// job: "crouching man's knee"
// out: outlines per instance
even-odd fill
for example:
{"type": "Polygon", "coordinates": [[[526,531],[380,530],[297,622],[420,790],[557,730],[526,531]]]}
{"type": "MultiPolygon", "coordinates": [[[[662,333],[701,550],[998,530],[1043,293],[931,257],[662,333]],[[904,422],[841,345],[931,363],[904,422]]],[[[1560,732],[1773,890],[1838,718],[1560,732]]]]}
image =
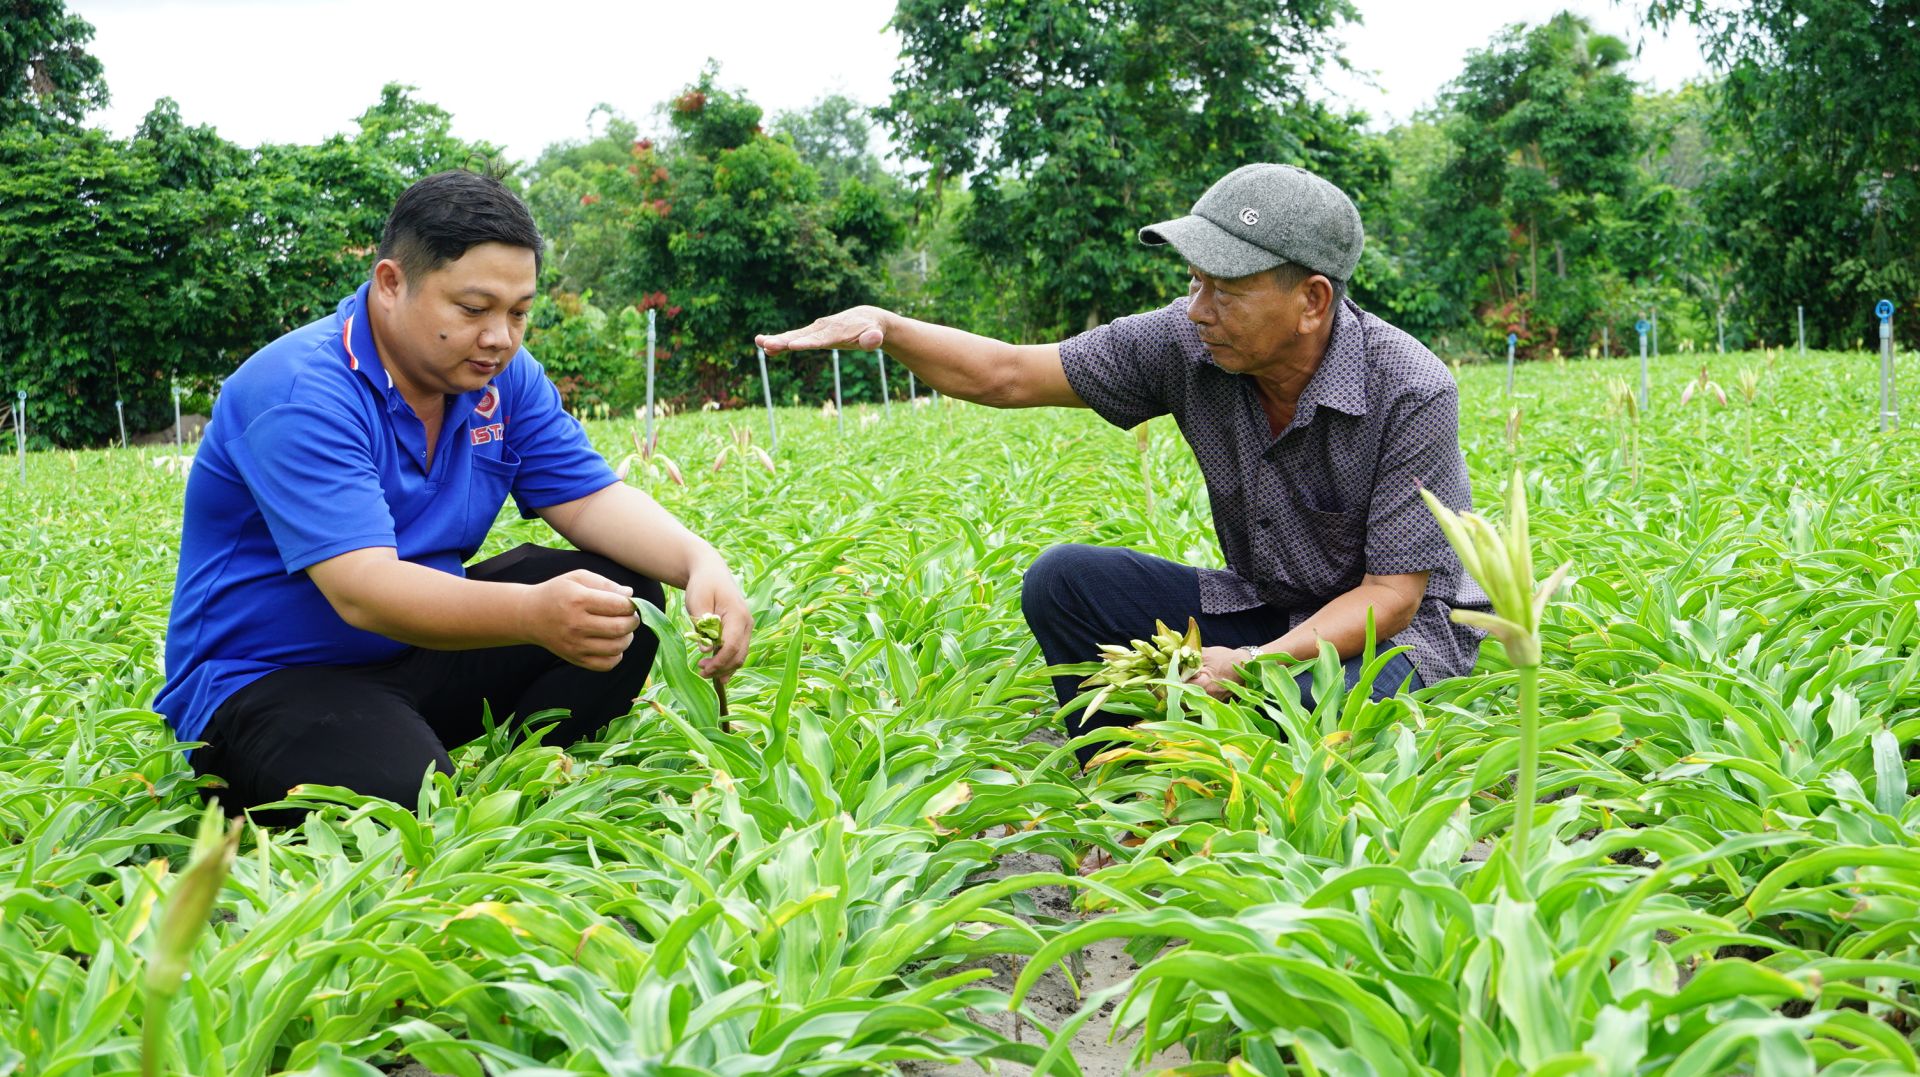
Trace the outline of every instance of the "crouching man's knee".
{"type": "Polygon", "coordinates": [[[1064,609],[1080,601],[1073,581],[1081,576],[1081,570],[1097,548],[1081,544],[1059,544],[1044,550],[1023,574],[1021,596],[1022,609],[1030,626],[1050,621],[1064,609]]]}

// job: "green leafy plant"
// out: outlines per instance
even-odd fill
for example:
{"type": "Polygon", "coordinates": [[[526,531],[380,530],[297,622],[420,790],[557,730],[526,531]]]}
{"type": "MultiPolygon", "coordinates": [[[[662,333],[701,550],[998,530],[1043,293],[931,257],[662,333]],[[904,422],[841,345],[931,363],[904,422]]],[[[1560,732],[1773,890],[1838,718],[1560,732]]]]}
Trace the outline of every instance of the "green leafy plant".
{"type": "Polygon", "coordinates": [[[1539,668],[1542,662],[1540,628],[1547,606],[1573,566],[1565,562],[1536,585],[1523,472],[1516,470],[1508,483],[1504,527],[1498,527],[1475,513],[1455,513],[1427,491],[1420,492],[1465,568],[1492,599],[1492,612],[1456,608],[1451,615],[1456,622],[1482,629],[1499,641],[1518,676],[1520,734],[1516,800],[1518,806],[1514,843],[1523,874],[1532,856],[1531,831],[1539,758],[1539,668]]]}
{"type": "MultiPolygon", "coordinates": [[[[243,821],[235,819],[221,830],[217,808],[210,807],[202,818],[200,839],[196,842],[194,860],[173,886],[162,916],[143,982],[145,1008],[142,1017],[142,1073],[150,1077],[160,1072],[168,1008],[187,976],[189,962],[221,890],[238,849],[243,821]]],[[[159,860],[158,865],[163,872],[167,863],[159,860]]]]}
{"type": "MultiPolygon", "coordinates": [[[[1914,1072],[1920,1007],[1916,745],[1920,737],[1920,555],[1911,524],[1920,490],[1905,435],[1880,440],[1856,357],[1818,352],[1768,372],[1764,407],[1680,411],[1670,395],[1642,416],[1637,477],[1608,453],[1622,416],[1606,414],[1609,379],[1638,376],[1635,360],[1541,369],[1526,419],[1527,471],[1466,535],[1508,574],[1487,585],[1499,629],[1474,674],[1375,702],[1373,684],[1397,650],[1384,640],[1350,689],[1337,656],[1249,664],[1246,691],[1218,701],[1166,674],[1113,689],[1102,709],[1136,716],[1086,773],[1053,727],[1056,699],[1018,604],[1022,572],[1050,543],[1098,541],[1202,565],[1215,555],[1205,486],[1179,439],[1152,439],[1153,515],[1140,499],[1138,442],[1086,413],[914,408],[871,430],[784,411],[778,475],[754,465],[649,491],[729,556],[757,619],[751,659],[730,683],[727,726],[684,615],[645,611],[660,646],[652,681],[630,714],[576,745],[494,736],[465,747],[405,805],[312,785],[288,794],[309,815],[297,827],[245,829],[209,908],[190,914],[182,897],[235,839],[202,806],[197,779],[153,713],[181,507],[179,484],[133,450],[29,455],[0,530],[0,954],[0,1068],[26,1074],[397,1072],[414,1064],[454,1077],[525,1071],[821,1075],[967,1067],[1265,1074],[1914,1072]],[[162,922],[197,928],[180,975],[156,970],[162,922]],[[1542,580],[1521,554],[1582,569],[1538,614],[1542,580]],[[1522,659],[1532,653],[1536,723],[1521,722],[1522,659]],[[1734,424],[1750,420],[1763,451],[1745,456],[1734,424]],[[149,974],[176,988],[170,1005],[146,998],[149,974]]],[[[1460,372],[1463,451],[1482,491],[1508,478],[1503,369],[1465,364],[1460,372]]],[[[680,459],[706,459],[734,441],[726,415],[692,413],[655,421],[680,459]]],[[[508,509],[478,557],[554,536],[508,509]]],[[[585,423],[610,459],[633,450],[638,421],[585,423]]]]}

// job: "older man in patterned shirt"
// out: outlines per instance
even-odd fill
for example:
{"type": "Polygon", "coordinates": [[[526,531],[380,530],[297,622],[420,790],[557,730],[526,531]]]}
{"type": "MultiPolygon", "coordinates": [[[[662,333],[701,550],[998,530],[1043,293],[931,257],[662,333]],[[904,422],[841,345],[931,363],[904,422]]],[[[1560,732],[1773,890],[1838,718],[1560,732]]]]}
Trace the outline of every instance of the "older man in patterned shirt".
{"type": "MultiPolygon", "coordinates": [[[[804,329],[757,339],[770,352],[815,348],[884,348],[930,385],[953,396],[996,407],[1087,406],[1120,428],[1171,413],[1201,465],[1227,570],[1196,568],[1125,549],[1063,544],[1047,550],[1025,574],[1024,613],[1049,663],[1093,660],[1099,645],[1147,635],[1156,620],[1182,626],[1193,616],[1207,645],[1196,682],[1222,696],[1245,662],[1265,652],[1312,659],[1324,639],[1339,651],[1351,686],[1361,673],[1369,615],[1379,638],[1411,649],[1391,660],[1372,684],[1375,697],[1469,672],[1476,659],[1479,633],[1449,621],[1450,608],[1486,606],[1486,597],[1465,574],[1419,495],[1424,487],[1456,510],[1470,508],[1470,488],[1457,435],[1457,389],[1444,365],[1420,343],[1344,297],[1364,241],[1359,214],[1343,192],[1318,176],[1292,166],[1258,164],[1241,167],[1214,184],[1186,216],[1141,230],[1142,242],[1172,245],[1190,265],[1189,294],[1155,311],[1120,319],[1057,344],[1017,346],[864,306],[821,319],[804,329]]],[[[1060,676],[1054,682],[1063,708],[1076,696],[1080,677],[1060,676]]],[[[1073,715],[1071,734],[1125,719],[1073,715]]]]}

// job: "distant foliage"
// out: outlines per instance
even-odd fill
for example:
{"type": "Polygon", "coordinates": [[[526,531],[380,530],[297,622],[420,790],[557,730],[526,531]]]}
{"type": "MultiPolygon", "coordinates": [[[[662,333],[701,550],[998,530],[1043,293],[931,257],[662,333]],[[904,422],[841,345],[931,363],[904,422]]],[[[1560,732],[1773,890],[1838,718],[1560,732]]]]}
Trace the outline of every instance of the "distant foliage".
{"type": "Polygon", "coordinates": [[[360,132],[312,146],[268,145],[251,151],[223,140],[211,127],[186,125],[172,100],[160,100],[132,138],[120,141],[95,128],[43,128],[20,122],[0,132],[0,294],[5,296],[11,344],[0,357],[0,387],[31,394],[29,432],[36,442],[70,446],[102,443],[118,432],[112,401],[124,398],[131,430],[153,429],[170,420],[169,383],[212,384],[278,334],[322,315],[365,277],[387,210],[403,188],[427,172],[489,161],[496,151],[453,138],[447,112],[409,98],[406,87],[391,84],[360,120],[360,132]]]}
{"type": "Polygon", "coordinates": [[[1755,320],[1770,326],[1793,326],[1797,306],[1804,304],[1811,344],[1838,348],[1875,334],[1871,305],[1880,298],[1894,299],[1908,323],[1920,315],[1920,4],[1912,0],[1751,0],[1733,7],[1694,0],[1655,0],[1648,15],[1657,26],[1685,19],[1695,24],[1709,59],[1722,71],[1715,116],[1720,156],[1707,187],[1706,223],[1728,257],[1755,320]]]}
{"type": "Polygon", "coordinates": [[[1564,13],[1536,28],[1511,27],[1487,49],[1470,53],[1465,70],[1444,97],[1451,113],[1443,126],[1453,151],[1433,184],[1422,218],[1431,241],[1446,247],[1438,266],[1449,281],[1482,290],[1483,322],[1494,338],[1515,331],[1529,344],[1585,348],[1590,326],[1605,309],[1609,286],[1617,276],[1608,244],[1631,198],[1639,136],[1632,122],[1633,86],[1620,69],[1629,54],[1622,40],[1593,33],[1586,20],[1564,13]]]}
{"type": "Polygon", "coordinates": [[[955,212],[948,256],[939,260],[935,309],[970,314],[984,306],[998,309],[992,327],[1021,339],[1053,339],[1183,295],[1186,271],[1175,253],[1138,246],[1136,229],[1185,212],[1210,183],[1240,164],[1256,161],[1294,162],[1321,171],[1363,201],[1387,172],[1357,133],[1357,117],[1334,114],[1305,96],[1312,72],[1338,56],[1337,28],[1355,15],[1346,0],[1175,4],[1136,0],[996,0],[901,0],[893,20],[903,43],[892,102],[883,112],[905,157],[925,161],[928,210],[955,212]],[[963,183],[969,194],[949,202],[946,191],[963,183]]]}
{"type": "Polygon", "coordinates": [[[65,10],[64,0],[8,0],[0,17],[0,129],[23,123],[44,130],[78,126],[89,110],[104,106],[109,99],[101,62],[85,50],[95,31],[88,21],[65,10]]]}
{"type": "MultiPolygon", "coordinates": [[[[524,191],[550,246],[529,342],[573,401],[626,409],[644,398],[644,314],[659,322],[659,394],[686,402],[756,402],[760,393],[751,337],[865,301],[1014,341],[1052,341],[1182,295],[1186,271],[1176,253],[1138,245],[1138,228],[1179,215],[1219,176],[1248,161],[1298,162],[1339,184],[1358,204],[1369,236],[1352,295],[1449,357],[1499,357],[1511,331],[1524,358],[1631,352],[1636,319],[1656,319],[1661,351],[1713,350],[1720,325],[1730,349],[1790,342],[1802,306],[1812,347],[1870,345],[1875,299],[1894,299],[1902,325],[1920,321],[1920,0],[1653,0],[1644,13],[1653,28],[1692,22],[1716,71],[1714,80],[1657,94],[1627,77],[1628,46],[1570,12],[1506,28],[1470,55],[1431,109],[1381,132],[1312,93],[1359,13],[1349,0],[1226,0],[1205,6],[1149,0],[900,0],[892,21],[902,46],[891,99],[876,110],[837,94],[771,119],[709,66],[641,123],[601,104],[584,139],[550,145],[526,171],[524,191]],[[897,161],[889,168],[875,152],[874,122],[886,124],[897,161]]],[[[204,395],[260,344],[325,312],[363,277],[391,202],[412,179],[449,166],[484,169],[517,181],[494,147],[454,137],[449,113],[390,84],[352,132],[314,145],[235,146],[161,98],[130,139],[83,125],[108,96],[90,25],[58,0],[14,0],[0,24],[0,292],[10,343],[0,360],[0,395],[27,389],[36,444],[98,444],[114,433],[112,400],[124,397],[135,433],[170,420],[169,381],[204,395]]],[[[818,403],[833,392],[824,355],[770,362],[776,400],[818,403]]],[[[877,399],[879,372],[867,354],[843,357],[847,399],[877,399]]]]}
{"type": "MultiPolygon", "coordinates": [[[[658,312],[659,392],[666,397],[749,401],[760,398],[752,335],[802,324],[830,309],[881,299],[885,261],[904,237],[898,195],[865,150],[864,130],[843,101],[826,101],[813,116],[783,121],[806,132],[807,158],[786,135],[768,135],[759,106],[719,84],[717,68],[710,65],[697,81],[663,107],[670,132],[659,139],[640,137],[637,126],[609,111],[605,132],[590,142],[552,146],[534,167],[529,200],[555,250],[549,282],[560,296],[592,294],[601,309],[658,312]]],[[[585,397],[627,407],[640,402],[624,372],[643,360],[613,332],[601,334],[609,368],[584,380],[585,397]]],[[[821,399],[832,393],[827,365],[807,358],[777,362],[776,396],[821,399]]],[[[545,358],[550,334],[576,325],[537,321],[528,346],[545,358]]]]}

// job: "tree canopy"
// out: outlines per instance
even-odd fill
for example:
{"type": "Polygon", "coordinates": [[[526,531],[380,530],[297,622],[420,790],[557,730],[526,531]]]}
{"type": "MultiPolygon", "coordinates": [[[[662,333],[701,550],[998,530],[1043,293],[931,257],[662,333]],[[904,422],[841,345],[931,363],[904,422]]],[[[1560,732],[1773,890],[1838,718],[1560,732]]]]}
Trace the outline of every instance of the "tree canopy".
{"type": "Polygon", "coordinates": [[[101,62],[85,50],[94,35],[94,27],[80,16],[66,12],[64,0],[7,0],[0,23],[0,129],[22,122],[41,129],[79,126],[88,111],[104,106],[109,99],[101,62]]]}
{"type": "MultiPolygon", "coordinates": [[[[604,134],[588,142],[552,147],[533,168],[529,202],[554,248],[552,285],[565,300],[539,312],[533,345],[570,315],[600,320],[607,310],[626,310],[629,323],[643,310],[656,310],[665,392],[725,399],[743,393],[754,365],[750,327],[803,324],[822,310],[880,299],[884,260],[899,244],[903,226],[884,182],[855,146],[861,135],[845,106],[829,101],[822,112],[787,121],[807,132],[809,160],[786,134],[771,135],[762,127],[763,111],[737,91],[721,86],[717,68],[711,65],[666,107],[668,130],[661,139],[639,137],[635,124],[610,111],[604,134]]],[[[626,346],[602,353],[600,365],[549,364],[560,376],[581,379],[588,402],[604,402],[635,358],[626,346]]],[[[823,375],[804,379],[809,396],[818,393],[823,375]]],[[[803,376],[803,369],[786,364],[787,380],[803,376]]]]}
{"type": "Polygon", "coordinates": [[[1634,162],[1642,136],[1633,123],[1634,87],[1620,70],[1628,49],[1618,38],[1594,33],[1588,21],[1564,12],[1538,27],[1511,26],[1485,49],[1470,52],[1463,72],[1444,92],[1446,155],[1422,191],[1417,238],[1431,252],[1425,264],[1456,311],[1477,306],[1494,336],[1514,332],[1528,340],[1585,348],[1619,293],[1622,275],[1613,245],[1635,193],[1634,162]]]}
{"type": "Polygon", "coordinates": [[[947,185],[965,183],[970,196],[957,207],[958,258],[948,260],[947,277],[960,288],[988,288],[1018,308],[1007,328],[1028,336],[1054,337],[1159,303],[1182,291],[1185,269],[1168,252],[1142,249],[1133,238],[1140,226],[1183,213],[1213,180],[1248,160],[1308,165],[1361,197],[1380,178],[1380,163],[1360,148],[1353,118],[1333,114],[1305,94],[1320,66],[1339,61],[1337,29],[1356,15],[1347,0],[1228,0],[1208,5],[1142,0],[902,0],[892,21],[903,42],[891,103],[882,112],[904,153],[924,162],[929,207],[938,208],[947,185]]]}
{"type": "Polygon", "coordinates": [[[1714,118],[1720,156],[1707,183],[1706,222],[1731,263],[1754,318],[1774,326],[1792,324],[1796,307],[1805,304],[1809,332],[1820,343],[1836,347],[1872,333],[1871,303],[1891,297],[1912,316],[1920,315],[1920,55],[1920,0],[1749,0],[1734,6],[1696,0],[1654,0],[1648,16],[1656,26],[1687,19],[1696,26],[1708,58],[1721,72],[1714,118]]]}
{"type": "Polygon", "coordinates": [[[6,387],[30,392],[35,438],[61,444],[99,443],[116,433],[113,400],[125,399],[130,427],[157,428],[170,414],[170,383],[210,384],[278,334],[318,316],[365,277],[387,211],[404,187],[422,174],[492,156],[491,146],[462,144],[447,133],[447,113],[412,99],[406,87],[391,84],[360,118],[359,131],[312,146],[268,145],[249,150],[225,141],[212,128],[185,124],[174,101],[161,99],[129,140],[116,139],[97,129],[17,123],[0,131],[0,293],[5,295],[14,345],[0,361],[6,387]]]}
{"type": "MultiPolygon", "coordinates": [[[[890,98],[876,109],[838,94],[771,118],[709,63],[675,96],[633,119],[612,103],[594,109],[588,137],[553,144],[522,170],[492,145],[455,137],[450,114],[399,84],[387,85],[349,133],[312,145],[235,146],[162,98],[127,139],[85,124],[108,95],[89,25],[57,0],[14,0],[0,26],[0,281],[13,347],[0,363],[6,386],[34,395],[34,439],[65,445],[103,441],[113,430],[112,400],[124,397],[134,426],[160,425],[172,379],[208,389],[262,343],[324,312],[364,276],[390,204],[411,180],[444,167],[488,169],[523,191],[550,245],[529,341],[576,405],[637,404],[646,312],[658,319],[663,395],[737,402],[758,394],[750,336],[865,301],[1018,341],[1053,340],[1180,295],[1186,270],[1173,253],[1137,244],[1138,228],[1182,214],[1219,175],[1252,160],[1303,164],[1342,186],[1360,207],[1369,241],[1352,285],[1356,299],[1448,355],[1496,355],[1512,331],[1524,356],[1622,348],[1634,319],[1656,311],[1667,341],[1709,342],[1719,316],[1733,346],[1788,339],[1802,305],[1813,345],[1844,346],[1871,336],[1871,303],[1885,296],[1920,316],[1920,0],[1655,0],[1644,13],[1651,27],[1697,26],[1714,78],[1657,94],[1628,77],[1629,45],[1571,12],[1505,28],[1472,53],[1429,110],[1385,129],[1326,103],[1317,88],[1358,16],[1350,0],[1226,0],[1206,6],[1155,0],[899,0],[892,22],[903,47],[890,98]]],[[[777,397],[819,399],[829,390],[826,364],[799,359],[773,364],[777,397]]],[[[845,367],[850,395],[875,392],[870,363],[845,367]]]]}

